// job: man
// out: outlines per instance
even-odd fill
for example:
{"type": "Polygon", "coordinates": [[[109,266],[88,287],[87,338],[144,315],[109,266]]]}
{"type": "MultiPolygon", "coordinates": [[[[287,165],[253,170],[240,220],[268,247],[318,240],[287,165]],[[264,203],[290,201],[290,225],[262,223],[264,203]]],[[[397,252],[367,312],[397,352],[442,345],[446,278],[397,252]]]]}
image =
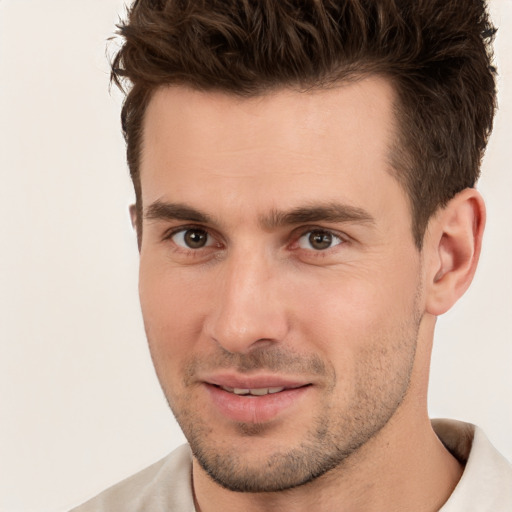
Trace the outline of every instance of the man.
{"type": "Polygon", "coordinates": [[[494,32],[482,1],[454,0],[397,1],[219,1],[137,0],[120,30],[126,42],[114,60],[113,76],[118,85],[127,80],[130,87],[122,113],[128,160],[136,194],[132,215],[140,251],[140,299],[151,354],[162,388],[189,444],[75,510],[82,512],[114,510],[242,511],[503,511],[512,509],[512,469],[477,428],[467,424],[428,420],[426,400],[429,366],[436,317],[450,309],[471,283],[478,262],[485,220],[484,202],[474,187],[495,111],[495,87],[490,44],[494,32]]]}

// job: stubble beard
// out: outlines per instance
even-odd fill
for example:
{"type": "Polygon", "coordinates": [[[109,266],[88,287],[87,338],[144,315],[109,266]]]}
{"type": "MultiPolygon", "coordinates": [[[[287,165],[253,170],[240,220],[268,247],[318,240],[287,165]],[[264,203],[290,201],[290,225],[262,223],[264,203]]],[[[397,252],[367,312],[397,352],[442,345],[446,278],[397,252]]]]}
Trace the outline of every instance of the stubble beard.
{"type": "MultiPolygon", "coordinates": [[[[414,363],[419,327],[419,318],[391,338],[375,340],[366,351],[361,352],[355,375],[354,393],[350,401],[337,412],[330,399],[336,391],[336,373],[315,355],[305,358],[276,348],[244,355],[224,353],[217,358],[208,358],[208,363],[198,359],[192,359],[186,369],[185,388],[190,390],[190,380],[199,366],[238,368],[241,372],[259,368],[278,371],[303,368],[327,376],[330,385],[324,394],[324,406],[312,421],[311,426],[296,446],[278,448],[266,458],[251,463],[247,459],[245,452],[236,448],[240,443],[231,443],[228,438],[224,444],[217,439],[215,429],[207,423],[188,396],[167,392],[163,386],[169,404],[189,443],[193,454],[201,467],[216,483],[231,491],[256,493],[285,491],[309,483],[336,468],[341,469],[351,456],[378,434],[400,407],[408,390],[414,363]]],[[[239,440],[245,439],[246,443],[272,435],[272,426],[264,424],[237,424],[236,428],[239,440]]]]}

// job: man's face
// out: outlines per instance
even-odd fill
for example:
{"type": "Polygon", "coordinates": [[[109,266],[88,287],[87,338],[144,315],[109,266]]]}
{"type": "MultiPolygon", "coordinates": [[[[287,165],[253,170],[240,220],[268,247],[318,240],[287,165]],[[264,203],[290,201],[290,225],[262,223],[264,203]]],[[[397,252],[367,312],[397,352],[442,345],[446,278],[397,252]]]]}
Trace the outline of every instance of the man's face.
{"type": "Polygon", "coordinates": [[[140,269],[140,297],[150,349],[161,385],[201,467],[223,486],[240,491],[272,491],[300,485],[337,466],[379,432],[402,405],[411,381],[421,315],[421,260],[413,240],[408,199],[388,168],[389,148],[393,140],[392,89],[385,80],[370,78],[328,90],[302,93],[284,90],[248,100],[218,93],[202,93],[179,87],[157,90],[146,112],[141,178],[144,211],[140,269]]]}

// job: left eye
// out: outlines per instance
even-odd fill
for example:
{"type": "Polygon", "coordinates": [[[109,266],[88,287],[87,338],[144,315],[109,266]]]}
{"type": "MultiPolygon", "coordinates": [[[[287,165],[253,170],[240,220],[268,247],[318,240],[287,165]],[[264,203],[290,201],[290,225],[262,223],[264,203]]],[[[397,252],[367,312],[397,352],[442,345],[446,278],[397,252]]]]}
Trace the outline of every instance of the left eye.
{"type": "Polygon", "coordinates": [[[188,249],[200,249],[212,245],[214,242],[212,238],[206,230],[198,228],[191,228],[179,231],[172,235],[171,239],[180,247],[188,249]]]}
{"type": "Polygon", "coordinates": [[[303,249],[312,249],[316,251],[322,251],[333,247],[343,242],[341,238],[328,231],[318,230],[312,230],[301,236],[298,241],[298,246],[303,249]]]}

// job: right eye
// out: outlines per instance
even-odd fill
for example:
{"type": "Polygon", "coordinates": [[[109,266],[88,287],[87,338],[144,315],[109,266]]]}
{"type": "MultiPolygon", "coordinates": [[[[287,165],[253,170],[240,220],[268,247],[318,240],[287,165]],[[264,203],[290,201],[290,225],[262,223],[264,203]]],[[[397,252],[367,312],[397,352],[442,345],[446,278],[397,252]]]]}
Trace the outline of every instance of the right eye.
{"type": "Polygon", "coordinates": [[[343,240],[338,236],[328,230],[314,229],[301,236],[298,241],[298,246],[303,249],[307,249],[317,251],[323,251],[331,248],[343,243],[343,240]]]}
{"type": "Polygon", "coordinates": [[[206,230],[199,228],[187,228],[176,232],[169,238],[178,246],[187,249],[195,250],[214,245],[215,242],[213,238],[206,230]]]}

